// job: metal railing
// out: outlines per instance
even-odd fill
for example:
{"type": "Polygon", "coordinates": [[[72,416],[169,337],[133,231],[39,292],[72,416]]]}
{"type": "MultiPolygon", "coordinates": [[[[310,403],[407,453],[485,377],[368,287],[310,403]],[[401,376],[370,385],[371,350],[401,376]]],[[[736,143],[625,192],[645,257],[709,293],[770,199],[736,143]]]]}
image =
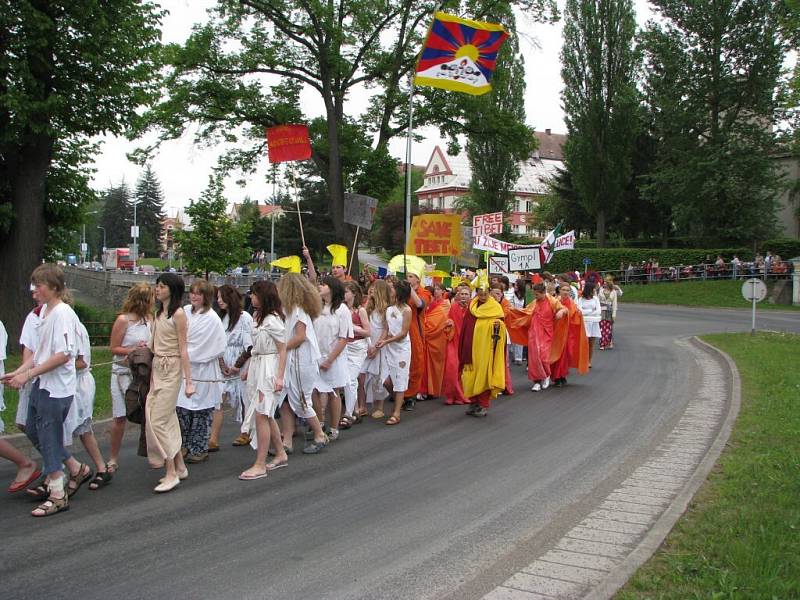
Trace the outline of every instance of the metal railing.
{"type": "Polygon", "coordinates": [[[791,279],[792,267],[791,263],[784,261],[773,265],[768,269],[764,266],[753,263],[742,263],[738,265],[731,263],[719,264],[713,263],[705,263],[694,265],[675,265],[671,266],[649,265],[630,266],[621,270],[610,270],[600,272],[603,276],[611,274],[619,283],[630,284],[643,284],[661,282],[722,280],[742,280],[756,277],[765,280],[791,279]]]}

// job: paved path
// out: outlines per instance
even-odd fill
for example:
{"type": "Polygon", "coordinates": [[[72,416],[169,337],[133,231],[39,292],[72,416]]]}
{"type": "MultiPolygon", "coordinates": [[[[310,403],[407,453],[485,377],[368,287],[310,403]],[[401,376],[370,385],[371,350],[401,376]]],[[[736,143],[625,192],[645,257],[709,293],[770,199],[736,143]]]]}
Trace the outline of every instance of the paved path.
{"type": "MultiPolygon", "coordinates": [[[[541,560],[551,552],[587,553],[592,528],[615,511],[629,512],[630,489],[661,477],[648,462],[656,458],[660,467],[681,470],[680,449],[682,427],[694,435],[696,427],[683,421],[697,398],[725,396],[712,387],[685,336],[706,331],[746,331],[749,327],[748,311],[710,311],[623,305],[618,326],[618,343],[615,351],[598,353],[590,376],[571,379],[569,387],[536,394],[526,391],[523,369],[513,368],[517,395],[499,400],[486,420],[467,419],[460,408],[425,402],[393,429],[376,422],[357,425],[318,457],[292,456],[289,466],[258,482],[239,482],[235,477],[253,458],[249,450],[226,446],[206,464],[190,467],[191,476],[173,493],[161,497],[150,492],[159,475],[133,454],[132,440],[127,443],[121,470],[110,487],[95,493],[82,488],[68,513],[41,521],[25,516],[31,506],[23,497],[0,496],[0,514],[4,526],[0,598],[68,597],[181,598],[482,598],[541,560]]],[[[771,313],[760,320],[759,327],[800,332],[800,316],[771,313]]],[[[623,536],[594,543],[634,548],[632,538],[623,536]]],[[[8,480],[13,472],[6,463],[0,464],[0,481],[8,480]]],[[[228,423],[224,434],[231,440],[235,431],[228,423]]],[[[633,511],[652,516],[650,508],[633,511]]]]}

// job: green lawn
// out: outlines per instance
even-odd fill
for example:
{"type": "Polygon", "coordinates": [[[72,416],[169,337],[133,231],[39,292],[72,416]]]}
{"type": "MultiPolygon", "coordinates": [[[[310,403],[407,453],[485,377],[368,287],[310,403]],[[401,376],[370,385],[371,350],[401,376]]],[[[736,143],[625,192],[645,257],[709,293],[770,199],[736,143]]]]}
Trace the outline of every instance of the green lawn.
{"type": "MultiPolygon", "coordinates": [[[[634,284],[623,286],[624,294],[621,300],[625,302],[711,307],[736,308],[748,308],[752,306],[750,302],[745,301],[741,293],[743,281],[723,280],[717,281],[691,281],[651,283],[646,285],[634,284]]],[[[757,310],[766,309],[800,310],[800,307],[770,304],[767,299],[757,304],[757,310]]],[[[769,284],[770,292],[773,284],[769,284]]]]}
{"type": "Polygon", "coordinates": [[[705,340],[729,354],[736,362],[742,381],[742,407],[728,445],[715,468],[661,548],[634,576],[616,597],[623,600],[704,598],[779,599],[800,597],[800,413],[798,406],[800,391],[800,335],[759,333],[754,338],[747,334],[723,334],[703,336],[705,340]]]}
{"type": "MultiPolygon", "coordinates": [[[[110,417],[112,411],[110,392],[110,384],[111,364],[103,366],[93,367],[92,371],[96,382],[96,389],[94,413],[95,419],[110,417]]],[[[2,413],[2,417],[5,424],[6,433],[15,433],[19,431],[14,423],[15,419],[18,401],[18,392],[6,386],[4,390],[4,400],[6,408],[2,413]]],[[[112,356],[108,347],[92,347],[92,363],[97,364],[111,362],[112,356]]],[[[21,355],[11,355],[5,362],[5,369],[8,373],[18,367],[21,361],[21,355]]]]}

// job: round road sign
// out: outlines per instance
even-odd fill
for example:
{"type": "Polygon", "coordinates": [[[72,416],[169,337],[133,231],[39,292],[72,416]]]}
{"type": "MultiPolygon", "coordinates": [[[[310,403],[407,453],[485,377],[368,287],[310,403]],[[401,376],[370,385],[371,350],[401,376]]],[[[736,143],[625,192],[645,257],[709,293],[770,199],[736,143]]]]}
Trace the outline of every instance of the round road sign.
{"type": "Polygon", "coordinates": [[[767,287],[763,281],[757,278],[752,278],[745,281],[742,286],[742,295],[745,300],[760,302],[767,296],[767,287]]]}

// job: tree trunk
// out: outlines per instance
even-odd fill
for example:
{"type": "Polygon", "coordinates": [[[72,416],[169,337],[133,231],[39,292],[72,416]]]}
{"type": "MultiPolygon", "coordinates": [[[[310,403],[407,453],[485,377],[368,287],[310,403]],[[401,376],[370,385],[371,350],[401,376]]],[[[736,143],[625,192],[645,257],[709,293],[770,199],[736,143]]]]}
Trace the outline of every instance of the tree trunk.
{"type": "Polygon", "coordinates": [[[605,248],[606,244],[606,215],[604,209],[597,210],[596,219],[596,225],[597,229],[596,233],[597,245],[598,248],[605,248]]]}
{"type": "Polygon", "coordinates": [[[25,138],[15,160],[11,162],[6,178],[10,183],[10,194],[13,211],[13,222],[8,234],[0,240],[0,317],[9,335],[8,349],[15,353],[18,349],[17,343],[25,317],[33,306],[29,289],[31,272],[41,262],[47,230],[45,219],[46,191],[46,178],[52,157],[53,141],[46,133],[36,134],[29,133],[25,138]]]}

